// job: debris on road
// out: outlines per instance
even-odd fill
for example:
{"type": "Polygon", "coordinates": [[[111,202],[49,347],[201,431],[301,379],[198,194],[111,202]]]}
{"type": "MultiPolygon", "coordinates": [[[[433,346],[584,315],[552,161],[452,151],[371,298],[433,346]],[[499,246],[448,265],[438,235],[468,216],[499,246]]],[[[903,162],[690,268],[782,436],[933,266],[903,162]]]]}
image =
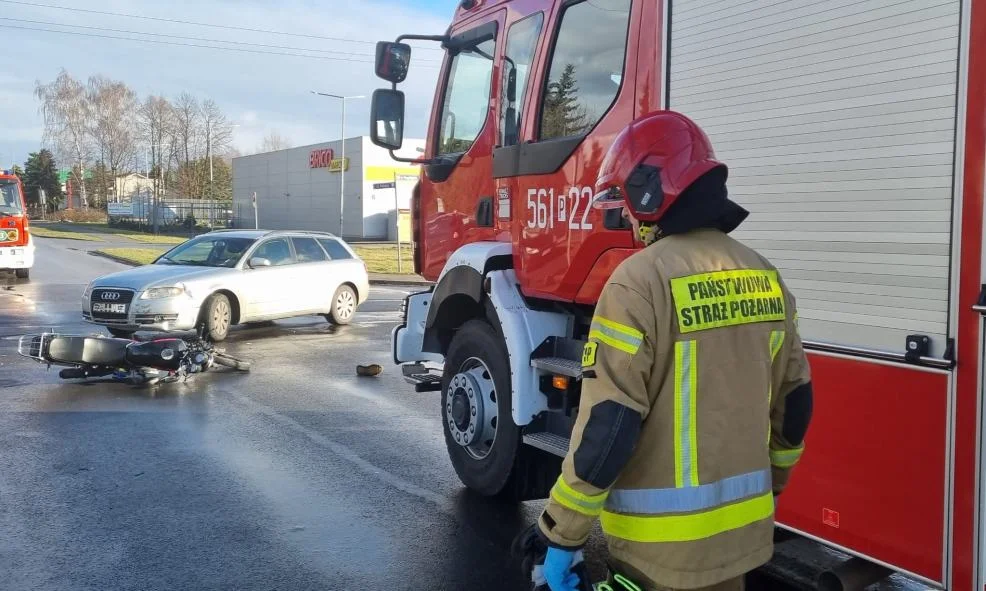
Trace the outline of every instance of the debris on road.
{"type": "Polygon", "coordinates": [[[373,364],[369,365],[357,365],[357,375],[365,377],[370,376],[374,376],[379,375],[382,371],[382,367],[378,364],[373,364]]]}

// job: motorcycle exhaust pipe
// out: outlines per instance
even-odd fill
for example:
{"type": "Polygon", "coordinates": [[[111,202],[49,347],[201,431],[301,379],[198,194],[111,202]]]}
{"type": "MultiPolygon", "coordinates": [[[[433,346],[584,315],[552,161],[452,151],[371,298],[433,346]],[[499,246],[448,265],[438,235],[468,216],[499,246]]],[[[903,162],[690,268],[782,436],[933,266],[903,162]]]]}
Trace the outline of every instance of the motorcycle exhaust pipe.
{"type": "Polygon", "coordinates": [[[861,558],[852,558],[833,568],[822,572],[819,576],[817,584],[818,591],[861,591],[867,587],[888,577],[893,573],[891,569],[861,558]]]}
{"type": "Polygon", "coordinates": [[[59,377],[62,379],[82,379],[92,377],[99,377],[109,375],[113,373],[113,370],[99,369],[73,368],[66,368],[59,371],[59,377]]]}

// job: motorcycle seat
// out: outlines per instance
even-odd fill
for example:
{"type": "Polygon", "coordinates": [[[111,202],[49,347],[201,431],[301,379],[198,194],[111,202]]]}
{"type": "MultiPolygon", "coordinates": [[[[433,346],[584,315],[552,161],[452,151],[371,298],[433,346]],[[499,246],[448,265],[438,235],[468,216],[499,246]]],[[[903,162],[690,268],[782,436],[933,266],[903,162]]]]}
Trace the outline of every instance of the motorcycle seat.
{"type": "Polygon", "coordinates": [[[66,363],[112,366],[122,364],[125,359],[126,350],[132,341],[126,339],[104,338],[81,336],[58,336],[51,339],[48,346],[48,354],[52,361],[58,361],[66,363]]]}

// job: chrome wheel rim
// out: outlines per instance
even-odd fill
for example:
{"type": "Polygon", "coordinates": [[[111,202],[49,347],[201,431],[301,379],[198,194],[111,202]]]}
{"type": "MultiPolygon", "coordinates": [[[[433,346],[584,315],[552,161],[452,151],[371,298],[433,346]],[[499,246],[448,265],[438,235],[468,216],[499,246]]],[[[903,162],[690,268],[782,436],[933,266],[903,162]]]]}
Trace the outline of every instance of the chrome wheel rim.
{"type": "Polygon", "coordinates": [[[475,459],[480,460],[488,456],[495,443],[498,420],[498,409],[495,385],[490,370],[483,360],[473,357],[468,359],[461,365],[457,374],[452,377],[444,397],[446,421],[452,440],[465,449],[468,454],[475,459]]]}

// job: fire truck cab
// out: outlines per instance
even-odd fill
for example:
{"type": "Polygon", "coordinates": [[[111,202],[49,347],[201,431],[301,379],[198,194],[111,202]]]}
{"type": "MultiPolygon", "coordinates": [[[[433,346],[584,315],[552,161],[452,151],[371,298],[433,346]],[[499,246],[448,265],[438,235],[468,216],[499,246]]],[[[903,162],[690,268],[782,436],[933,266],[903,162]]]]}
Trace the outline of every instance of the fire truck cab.
{"type": "Polygon", "coordinates": [[[445,54],[429,120],[422,173],[412,204],[415,268],[435,286],[406,300],[404,323],[393,331],[393,358],[418,391],[438,390],[449,457],[463,483],[478,492],[521,500],[543,498],[556,478],[579,401],[582,350],[596,299],[613,269],[639,247],[619,213],[590,207],[602,158],[617,132],[646,113],[669,108],[693,118],[710,136],[718,157],[730,166],[729,194],[752,214],[733,235],[774,262],[795,294],[815,387],[815,413],[803,456],[776,511],[778,526],[937,588],[982,591],[986,585],[983,496],[983,385],[986,285],[983,232],[984,164],[986,160],[986,0],[756,0],[463,0],[444,35],[407,35],[377,45],[376,74],[392,84],[374,93],[370,126],[372,141],[395,152],[402,145],[405,95],[397,88],[413,65],[410,41],[439,43],[445,54]]]}
{"type": "Polygon", "coordinates": [[[30,270],[34,263],[34,244],[29,232],[29,224],[22,184],[19,178],[8,170],[0,170],[0,271],[13,271],[17,278],[25,279],[29,278],[30,270]]]}

